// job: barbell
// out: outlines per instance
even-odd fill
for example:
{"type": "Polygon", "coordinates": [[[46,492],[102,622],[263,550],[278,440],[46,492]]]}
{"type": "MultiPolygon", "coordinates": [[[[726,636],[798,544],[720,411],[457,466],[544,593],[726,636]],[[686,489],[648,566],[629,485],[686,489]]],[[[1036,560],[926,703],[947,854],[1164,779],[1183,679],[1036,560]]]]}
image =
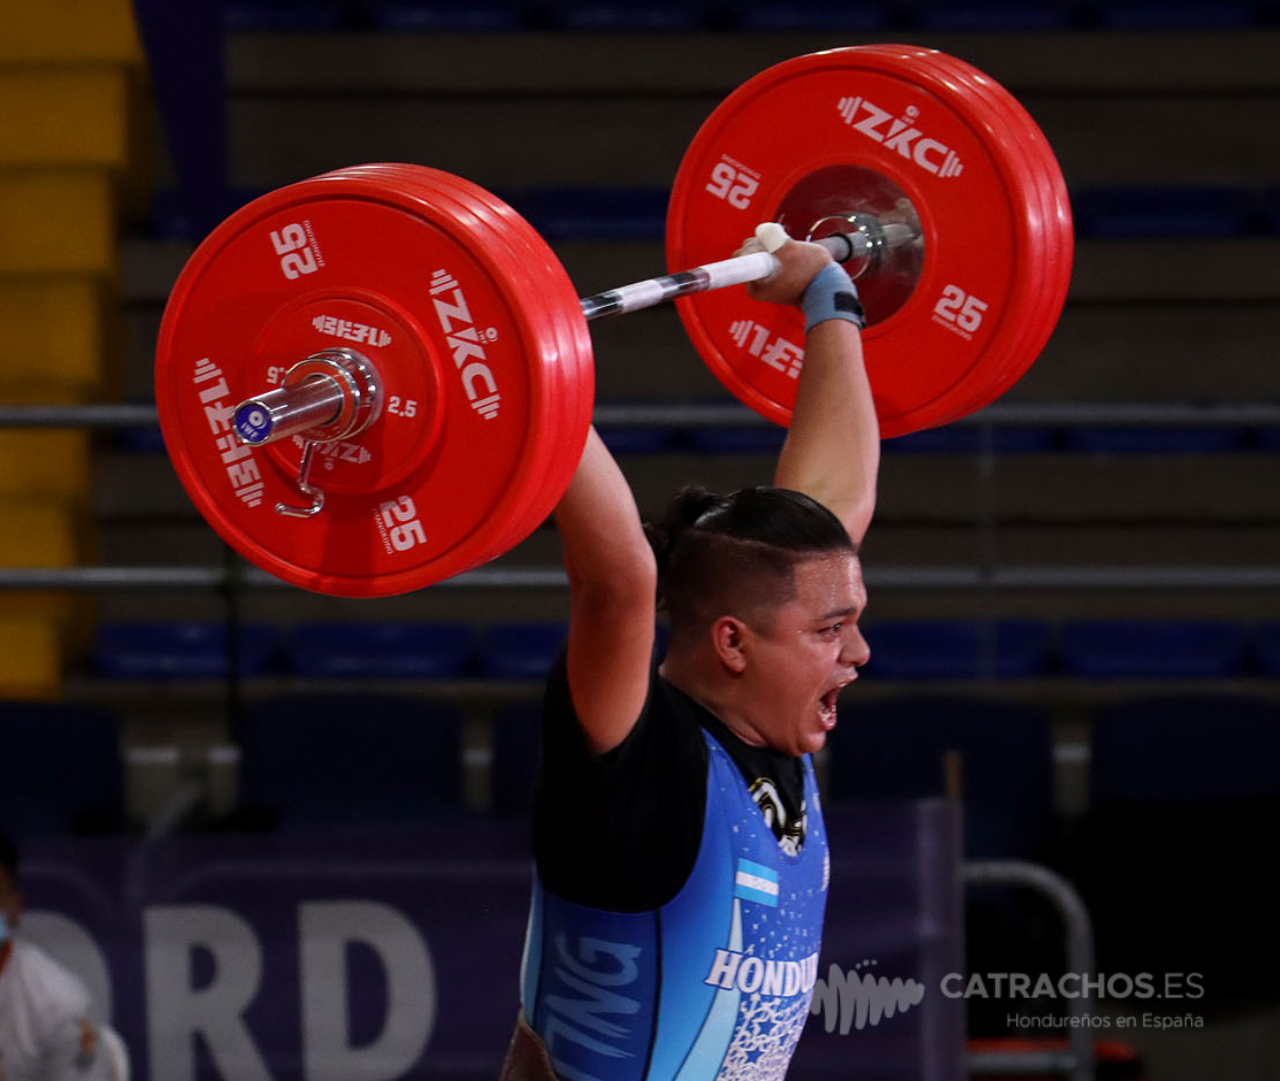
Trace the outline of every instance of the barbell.
{"type": "Polygon", "coordinates": [[[777,264],[766,251],[725,259],[761,221],[778,221],[791,236],[824,242],[857,280],[867,316],[864,347],[882,438],[944,424],[989,404],[1022,375],[1042,350],[1061,312],[1071,271],[1072,221],[1062,174],[1040,129],[1012,95],[970,65],[935,50],[877,44],[806,55],[769,68],[732,92],[699,129],[677,172],[668,210],[667,274],[581,299],[548,244],[506,203],[471,181],[425,166],[384,163],[344,168],[270,192],[235,212],[196,247],[167,302],[157,343],[156,398],[165,443],[188,495],[215,530],[245,558],[291,583],[334,596],[382,596],[418,589],[490,561],[527,537],[552,512],[578,464],[595,403],[588,321],[674,299],[693,345],[719,380],[754,411],[786,426],[803,362],[803,325],[798,311],[753,301],[736,285],[766,277],[777,264]]]}

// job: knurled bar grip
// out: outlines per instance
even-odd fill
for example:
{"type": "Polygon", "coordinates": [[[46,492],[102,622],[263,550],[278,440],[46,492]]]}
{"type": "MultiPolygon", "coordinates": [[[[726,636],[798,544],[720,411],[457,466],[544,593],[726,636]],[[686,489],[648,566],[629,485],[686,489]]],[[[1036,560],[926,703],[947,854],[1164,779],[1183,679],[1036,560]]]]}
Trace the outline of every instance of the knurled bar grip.
{"type": "MultiPolygon", "coordinates": [[[[770,250],[748,254],[623,286],[581,299],[583,315],[587,321],[644,309],[686,295],[709,291],[768,278],[779,268],[780,263],[770,250]]],[[[831,252],[836,261],[843,263],[850,260],[865,247],[870,254],[871,242],[864,234],[835,234],[817,241],[831,252]]]]}

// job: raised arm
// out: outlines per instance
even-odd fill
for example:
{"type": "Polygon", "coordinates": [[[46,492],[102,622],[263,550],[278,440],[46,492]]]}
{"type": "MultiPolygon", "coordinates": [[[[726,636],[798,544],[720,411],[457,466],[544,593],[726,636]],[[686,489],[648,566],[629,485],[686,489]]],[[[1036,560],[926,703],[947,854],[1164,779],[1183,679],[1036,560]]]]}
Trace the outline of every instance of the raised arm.
{"type": "Polygon", "coordinates": [[[630,487],[593,427],[576,473],[555,511],[570,583],[571,604],[567,659],[569,688],[576,712],[592,751],[599,756],[622,742],[638,719],[648,692],[655,619],[656,566],[630,487]]]}
{"type": "MultiPolygon", "coordinates": [[[[880,449],[879,427],[863,358],[861,332],[854,323],[842,318],[830,318],[812,325],[806,334],[804,361],[791,425],[776,469],[775,485],[803,492],[822,503],[840,518],[855,543],[860,543],[870,523],[875,505],[880,449]]],[[[829,279],[815,284],[815,277],[833,264],[829,253],[820,245],[789,241],[775,251],[783,266],[775,276],[747,288],[756,299],[800,306],[808,286],[831,289],[829,279]]],[[[842,280],[836,277],[837,288],[842,288],[842,280]]]]}

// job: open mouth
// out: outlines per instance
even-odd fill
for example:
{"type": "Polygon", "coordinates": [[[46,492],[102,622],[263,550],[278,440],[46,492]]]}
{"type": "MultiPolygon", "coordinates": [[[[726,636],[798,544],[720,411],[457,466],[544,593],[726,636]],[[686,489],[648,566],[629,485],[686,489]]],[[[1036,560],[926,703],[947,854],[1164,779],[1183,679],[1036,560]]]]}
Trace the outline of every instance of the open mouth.
{"type": "Polygon", "coordinates": [[[837,720],[837,704],[840,693],[845,684],[841,684],[832,688],[822,695],[819,700],[819,717],[823,727],[827,732],[835,728],[837,720]]]}

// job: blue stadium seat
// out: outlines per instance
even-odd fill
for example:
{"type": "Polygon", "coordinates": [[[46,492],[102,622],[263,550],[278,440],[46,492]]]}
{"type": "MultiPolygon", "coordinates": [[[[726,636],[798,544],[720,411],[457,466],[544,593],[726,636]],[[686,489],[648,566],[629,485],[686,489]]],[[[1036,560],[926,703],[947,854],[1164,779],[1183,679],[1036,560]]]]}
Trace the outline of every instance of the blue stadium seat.
{"type": "MultiPolygon", "coordinates": [[[[1262,207],[1262,219],[1263,227],[1270,233],[1280,233],[1280,186],[1269,187],[1263,194],[1262,207]]],[[[1277,19],[1280,20],[1280,7],[1277,7],[1277,19]]]]}
{"type": "Polygon", "coordinates": [[[1099,971],[1199,972],[1205,991],[1202,1009],[1232,1012],[1273,995],[1274,977],[1258,959],[1280,953],[1280,924],[1275,919],[1280,893],[1267,870],[1280,822],[1280,704],[1238,695],[1140,698],[1100,709],[1093,716],[1089,813],[1076,825],[1074,876],[1093,915],[1097,938],[1099,971]]]}
{"type": "Polygon", "coordinates": [[[553,29],[580,31],[646,30],[651,31],[685,31],[705,29],[709,15],[707,5],[678,0],[544,0],[535,6],[537,22],[553,29]]]}
{"type": "Polygon", "coordinates": [[[91,654],[91,668],[97,676],[115,679],[205,679],[222,678],[233,672],[242,677],[260,676],[272,670],[277,659],[279,633],[275,628],[258,624],[239,626],[235,658],[231,657],[231,639],[227,624],[222,622],[103,622],[97,628],[91,654]]]}
{"type": "Polygon", "coordinates": [[[690,428],[683,433],[683,441],[695,453],[714,455],[763,454],[776,455],[781,449],[786,437],[786,430],[775,425],[762,424],[758,426],[739,428],[690,428]]]}
{"type": "Polygon", "coordinates": [[[657,454],[670,453],[676,448],[679,438],[679,433],[673,429],[646,427],[641,428],[623,427],[611,428],[607,427],[600,429],[601,440],[613,455],[633,454],[657,454]]]}
{"type": "Polygon", "coordinates": [[[1257,449],[1269,453],[1280,451],[1280,428],[1265,428],[1258,430],[1255,434],[1257,449]]]}
{"type": "Polygon", "coordinates": [[[733,28],[746,31],[767,31],[774,32],[822,30],[872,32],[885,29],[891,24],[892,5],[885,3],[824,3],[807,0],[788,2],[781,0],[742,0],[732,6],[728,17],[733,28]]]}
{"type": "Polygon", "coordinates": [[[235,733],[240,750],[240,806],[247,820],[286,829],[423,822],[460,810],[462,790],[461,716],[454,706],[383,694],[317,694],[287,696],[251,703],[241,713],[235,733]]]}
{"type": "MultiPolygon", "coordinates": [[[[148,454],[166,453],[166,448],[158,423],[144,426],[119,428],[110,434],[111,444],[115,449],[125,453],[148,454]]],[[[155,409],[154,399],[144,400],[133,399],[128,403],[131,407],[145,406],[155,409]]]]}
{"type": "Polygon", "coordinates": [[[1258,230],[1260,222],[1260,198],[1258,193],[1242,187],[1136,187],[1087,189],[1071,193],[1074,222],[1077,235],[1101,237],[1231,237],[1248,235],[1258,230]]]}
{"type": "Polygon", "coordinates": [[[1263,674],[1273,678],[1280,677],[1280,622],[1269,622],[1256,629],[1254,640],[1254,655],[1257,669],[1263,674]]]}
{"type": "Polygon", "coordinates": [[[1243,449],[1246,442],[1245,431],[1239,428],[1187,427],[1090,428],[1083,427],[1068,430],[1064,435],[1064,449],[1080,453],[1141,454],[1207,454],[1230,453],[1243,449]]]}
{"type": "Polygon", "coordinates": [[[348,622],[303,623],[292,631],[287,651],[288,666],[296,674],[313,678],[359,679],[366,678],[404,679],[447,679],[469,674],[474,659],[475,639],[473,630],[466,624],[423,622],[348,622]]]}
{"type": "Polygon", "coordinates": [[[1100,27],[1115,30],[1137,30],[1236,29],[1249,27],[1259,21],[1261,5],[1247,0],[1097,0],[1092,6],[1100,27]]]}
{"type": "MultiPolygon", "coordinates": [[[[174,188],[163,188],[153,194],[146,222],[147,233],[153,240],[182,240],[189,241],[197,239],[181,190],[174,188]]],[[[228,211],[240,207],[265,194],[268,189],[237,189],[228,196],[228,211]]]]}
{"type": "Polygon", "coordinates": [[[481,673],[488,678],[521,680],[543,680],[563,647],[567,636],[567,624],[563,622],[531,622],[493,625],[482,630],[479,636],[479,659],[481,673]]]}
{"type": "Polygon", "coordinates": [[[469,0],[464,4],[448,0],[366,0],[360,6],[361,24],[373,30],[387,32],[515,31],[522,28],[524,21],[524,7],[523,3],[498,0],[469,0]]]}
{"type": "Polygon", "coordinates": [[[945,794],[944,758],[950,750],[961,754],[963,800],[965,809],[965,855],[966,859],[1005,858],[1044,859],[1054,841],[1052,735],[1049,712],[1028,706],[966,697],[924,696],[841,708],[838,727],[829,735],[828,781],[831,801],[922,799],[945,794]]]}
{"type": "Polygon", "coordinates": [[[975,454],[987,447],[995,453],[1008,454],[1031,453],[1045,453],[1054,450],[1056,439],[1055,430],[1048,428],[996,428],[986,431],[976,426],[953,426],[927,429],[883,441],[882,448],[886,451],[910,453],[938,453],[975,454]]]}
{"type": "Polygon", "coordinates": [[[0,824],[17,836],[118,832],[126,827],[122,761],[118,718],[108,711],[80,704],[0,702],[0,824]]]}
{"type": "Polygon", "coordinates": [[[1178,803],[1280,798],[1280,704],[1238,696],[1199,695],[1146,698],[1104,708],[1095,713],[1092,725],[1090,768],[1090,801],[1096,805],[1134,801],[1178,803]]]}
{"type": "Polygon", "coordinates": [[[223,26],[230,31],[277,31],[292,32],[315,31],[337,31],[345,26],[345,5],[339,0],[223,0],[223,26]]]}
{"type": "Polygon", "coordinates": [[[1068,0],[1041,0],[1031,3],[1014,0],[967,0],[961,3],[933,2],[929,0],[917,0],[906,7],[907,17],[914,27],[935,31],[1049,31],[1070,29],[1073,25],[1075,4],[1068,0]]]}
{"type": "Polygon", "coordinates": [[[500,709],[494,713],[491,726],[492,742],[492,755],[490,775],[491,809],[498,815],[523,817],[531,813],[534,783],[539,759],[542,711],[540,703],[521,703],[500,709]]]}
{"type": "Polygon", "coordinates": [[[1081,620],[1064,623],[1061,639],[1061,663],[1065,674],[1085,678],[1228,678],[1239,674],[1245,669],[1248,656],[1247,634],[1242,626],[1219,620],[1081,620]]]}
{"type": "Polygon", "coordinates": [[[904,680],[936,679],[1027,678],[1043,674],[1049,667],[1053,632],[1047,624],[1023,620],[976,621],[942,620],[908,620],[870,623],[864,630],[871,649],[871,660],[866,670],[868,678],[904,680]]]}

